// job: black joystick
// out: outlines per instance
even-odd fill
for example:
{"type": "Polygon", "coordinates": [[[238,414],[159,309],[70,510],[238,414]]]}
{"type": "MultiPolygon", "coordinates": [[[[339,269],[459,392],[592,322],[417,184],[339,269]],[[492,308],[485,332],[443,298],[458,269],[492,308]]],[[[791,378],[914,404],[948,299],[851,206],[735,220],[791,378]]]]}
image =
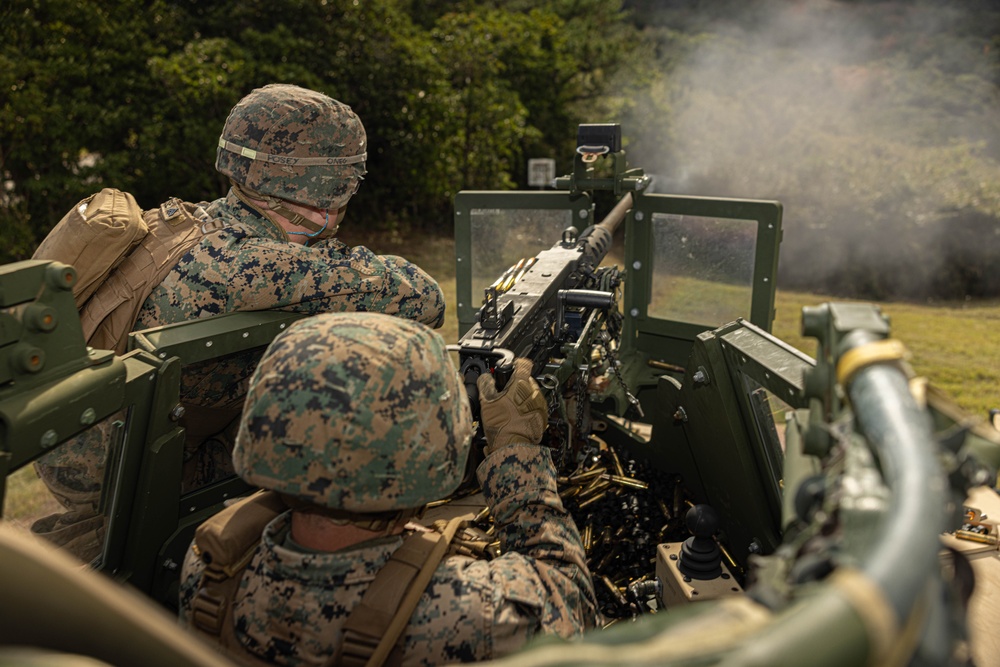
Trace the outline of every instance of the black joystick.
{"type": "Polygon", "coordinates": [[[702,504],[693,506],[685,516],[686,525],[692,534],[682,545],[678,568],[684,575],[696,580],[711,580],[722,575],[721,552],[713,537],[719,526],[718,514],[711,506],[702,504]]]}

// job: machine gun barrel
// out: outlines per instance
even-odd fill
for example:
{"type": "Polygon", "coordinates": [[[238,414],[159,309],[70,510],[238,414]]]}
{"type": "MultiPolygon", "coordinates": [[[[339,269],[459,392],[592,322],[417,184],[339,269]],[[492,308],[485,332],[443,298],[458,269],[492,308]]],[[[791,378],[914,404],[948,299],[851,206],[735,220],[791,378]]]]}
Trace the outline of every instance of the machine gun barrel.
{"type": "Polygon", "coordinates": [[[607,229],[613,235],[624,218],[627,212],[632,208],[633,202],[633,197],[631,192],[625,194],[602,221],[597,226],[607,229]]]}
{"type": "Polygon", "coordinates": [[[586,239],[587,248],[583,252],[595,263],[600,262],[606,255],[616,231],[633,205],[633,197],[631,191],[622,197],[604,219],[593,227],[586,239]]]}

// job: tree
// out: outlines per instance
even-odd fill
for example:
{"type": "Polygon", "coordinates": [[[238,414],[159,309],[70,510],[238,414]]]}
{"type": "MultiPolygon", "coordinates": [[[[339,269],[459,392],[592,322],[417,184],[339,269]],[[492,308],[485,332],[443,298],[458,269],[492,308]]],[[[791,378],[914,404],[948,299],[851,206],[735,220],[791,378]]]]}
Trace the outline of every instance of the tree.
{"type": "Polygon", "coordinates": [[[629,67],[637,43],[618,4],[595,1],[417,3],[407,0],[356,3],[352,0],[115,0],[9,0],[0,10],[0,173],[5,186],[0,197],[0,261],[23,258],[66,211],[82,198],[108,185],[133,193],[147,209],[174,195],[194,202],[221,196],[228,185],[214,170],[217,137],[232,106],[252,89],[272,82],[293,83],[320,90],[353,106],[368,130],[368,177],[352,204],[352,216],[381,229],[415,227],[449,231],[451,198],[458,189],[476,187],[502,188],[524,183],[526,158],[550,154],[568,162],[577,123],[592,120],[619,104],[603,96],[622,67],[629,67]]]}
{"type": "MultiPolygon", "coordinates": [[[[141,116],[144,59],[154,48],[143,38],[144,25],[133,16],[140,14],[138,2],[122,2],[125,11],[113,18],[105,4],[88,0],[39,3],[11,0],[0,15],[0,101],[0,171],[5,182],[5,204],[0,210],[0,222],[4,229],[32,230],[36,242],[73,202],[100,188],[104,180],[129,183],[115,161],[106,162],[104,157],[126,150],[137,116],[141,116]]],[[[20,247],[0,250],[0,261],[24,255],[20,247]]]]}

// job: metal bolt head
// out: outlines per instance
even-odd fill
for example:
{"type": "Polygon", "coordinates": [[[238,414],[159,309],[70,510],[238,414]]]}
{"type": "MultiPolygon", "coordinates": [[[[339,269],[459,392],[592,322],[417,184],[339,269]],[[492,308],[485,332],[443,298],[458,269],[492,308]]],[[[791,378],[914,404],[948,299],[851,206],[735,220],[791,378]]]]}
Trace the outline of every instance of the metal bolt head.
{"type": "Polygon", "coordinates": [[[173,408],[169,414],[170,420],[176,422],[180,420],[184,415],[186,411],[182,405],[178,404],[173,408]]]}

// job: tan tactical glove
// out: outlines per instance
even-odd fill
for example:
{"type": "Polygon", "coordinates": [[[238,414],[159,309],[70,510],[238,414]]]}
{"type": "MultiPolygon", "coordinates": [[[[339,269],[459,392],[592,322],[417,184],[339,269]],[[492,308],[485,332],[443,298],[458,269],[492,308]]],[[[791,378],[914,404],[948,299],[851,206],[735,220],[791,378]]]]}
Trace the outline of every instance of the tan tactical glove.
{"type": "Polygon", "coordinates": [[[503,392],[497,392],[493,376],[484,372],[477,380],[480,399],[481,419],[487,443],[484,449],[486,455],[508,444],[539,444],[548,421],[548,408],[541,390],[531,376],[532,362],[527,359],[519,358],[514,361],[514,371],[503,392]]]}

